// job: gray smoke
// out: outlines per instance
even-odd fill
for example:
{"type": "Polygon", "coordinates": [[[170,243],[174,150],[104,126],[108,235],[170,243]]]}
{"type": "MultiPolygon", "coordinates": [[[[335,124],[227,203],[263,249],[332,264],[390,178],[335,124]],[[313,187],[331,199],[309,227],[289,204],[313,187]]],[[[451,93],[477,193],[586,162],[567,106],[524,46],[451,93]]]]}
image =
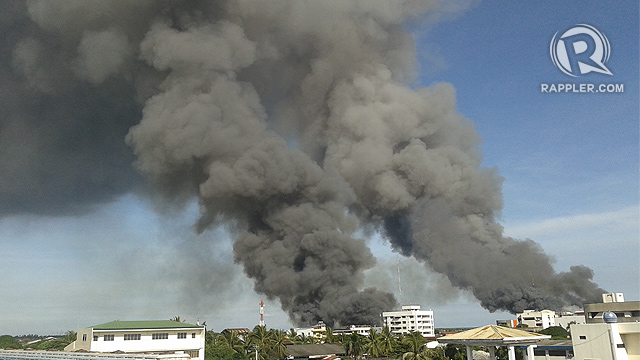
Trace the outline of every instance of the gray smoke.
{"type": "Polygon", "coordinates": [[[596,298],[601,291],[592,281],[591,269],[576,266],[568,273],[555,274],[550,260],[535,243],[507,238],[495,218],[502,206],[500,179],[495,170],[482,168],[477,135],[471,123],[455,111],[455,91],[447,84],[415,89],[409,87],[417,71],[414,39],[406,29],[413,21],[430,22],[465,6],[437,1],[338,1],[316,2],[278,1],[92,1],[3,3],[0,73],[2,102],[7,109],[0,119],[0,175],[0,212],[72,212],[130,191],[140,185],[131,163],[152,183],[154,189],[168,202],[182,204],[197,197],[201,209],[196,231],[225,225],[235,237],[234,255],[259,292],[279,301],[294,323],[304,325],[321,319],[330,324],[377,323],[380,312],[398,305],[391,294],[364,287],[364,271],[375,266],[375,259],[363,240],[354,235],[363,227],[379,228],[397,252],[413,257],[447,276],[452,285],[472,291],[486,309],[516,311],[526,308],[560,308],[596,298]]]}

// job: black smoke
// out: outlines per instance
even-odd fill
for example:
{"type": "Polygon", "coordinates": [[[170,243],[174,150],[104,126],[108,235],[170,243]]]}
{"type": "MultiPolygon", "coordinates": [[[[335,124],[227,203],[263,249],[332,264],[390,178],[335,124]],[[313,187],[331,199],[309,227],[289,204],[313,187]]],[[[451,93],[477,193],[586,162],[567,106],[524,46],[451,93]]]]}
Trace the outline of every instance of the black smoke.
{"type": "Polygon", "coordinates": [[[355,236],[363,226],[379,228],[394,249],[446,275],[454,286],[471,290],[486,309],[517,311],[526,308],[560,308],[596,298],[601,291],[592,281],[593,273],[586,267],[573,267],[569,273],[554,273],[549,257],[534,242],[506,238],[495,216],[502,208],[501,179],[495,170],[482,167],[478,148],[479,138],[472,124],[455,111],[455,91],[446,83],[415,89],[410,86],[417,72],[414,38],[406,29],[412,23],[433,20],[453,10],[441,1],[325,2],[271,1],[55,1],[4,2],[0,23],[0,93],[3,109],[0,119],[0,213],[74,214],[150,183],[155,195],[178,205],[196,197],[201,208],[195,231],[226,225],[235,238],[234,255],[259,292],[279,301],[294,323],[303,325],[322,319],[329,324],[376,323],[380,312],[398,305],[391,294],[364,287],[364,271],[375,266],[375,259],[364,240],[355,236]]]}

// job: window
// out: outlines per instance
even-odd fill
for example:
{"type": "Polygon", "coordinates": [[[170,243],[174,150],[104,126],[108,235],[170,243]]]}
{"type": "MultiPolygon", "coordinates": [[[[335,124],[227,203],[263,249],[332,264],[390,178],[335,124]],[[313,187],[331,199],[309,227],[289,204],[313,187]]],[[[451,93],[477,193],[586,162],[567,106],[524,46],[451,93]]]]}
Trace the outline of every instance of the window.
{"type": "Polygon", "coordinates": [[[152,340],[155,340],[168,339],[168,333],[156,333],[152,334],[152,340]]]}
{"type": "Polygon", "coordinates": [[[582,335],[579,336],[580,340],[585,340],[588,338],[586,336],[582,335]]]}
{"type": "Polygon", "coordinates": [[[93,341],[98,341],[98,335],[94,335],[93,337],[93,341]]]}
{"type": "Polygon", "coordinates": [[[87,334],[83,334],[82,339],[83,342],[86,342],[87,340],[87,334]]]}
{"type": "Polygon", "coordinates": [[[192,338],[196,338],[196,333],[192,333],[192,338]]]}
{"type": "Polygon", "coordinates": [[[177,336],[178,339],[186,339],[187,337],[187,333],[185,332],[183,333],[178,333],[177,336]]]}
{"type": "Polygon", "coordinates": [[[114,341],[114,335],[104,335],[104,341],[114,341]]]}
{"type": "Polygon", "coordinates": [[[141,334],[124,334],[124,339],[125,341],[136,340],[141,340],[141,334]]]}

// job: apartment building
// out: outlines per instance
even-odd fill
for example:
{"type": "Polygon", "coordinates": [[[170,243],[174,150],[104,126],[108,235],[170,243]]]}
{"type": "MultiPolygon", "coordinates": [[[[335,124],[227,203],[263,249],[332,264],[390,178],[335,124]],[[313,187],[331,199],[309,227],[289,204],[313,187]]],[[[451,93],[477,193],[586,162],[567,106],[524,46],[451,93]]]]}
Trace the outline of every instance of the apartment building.
{"type": "Polygon", "coordinates": [[[425,337],[435,337],[434,315],[432,310],[421,310],[420,305],[405,305],[398,311],[383,312],[383,325],[389,327],[392,332],[398,334],[404,334],[415,331],[419,332],[425,337]]]}

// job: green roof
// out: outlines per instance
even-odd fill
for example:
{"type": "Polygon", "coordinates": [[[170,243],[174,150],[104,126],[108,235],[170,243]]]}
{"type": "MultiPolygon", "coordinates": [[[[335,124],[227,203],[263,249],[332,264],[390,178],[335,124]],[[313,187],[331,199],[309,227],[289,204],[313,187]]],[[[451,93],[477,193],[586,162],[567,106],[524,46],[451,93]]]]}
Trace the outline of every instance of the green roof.
{"type": "Polygon", "coordinates": [[[127,330],[162,329],[192,328],[203,328],[203,326],[194,325],[175,321],[167,320],[136,321],[121,321],[117,320],[114,321],[98,325],[91,327],[95,330],[127,330]]]}

